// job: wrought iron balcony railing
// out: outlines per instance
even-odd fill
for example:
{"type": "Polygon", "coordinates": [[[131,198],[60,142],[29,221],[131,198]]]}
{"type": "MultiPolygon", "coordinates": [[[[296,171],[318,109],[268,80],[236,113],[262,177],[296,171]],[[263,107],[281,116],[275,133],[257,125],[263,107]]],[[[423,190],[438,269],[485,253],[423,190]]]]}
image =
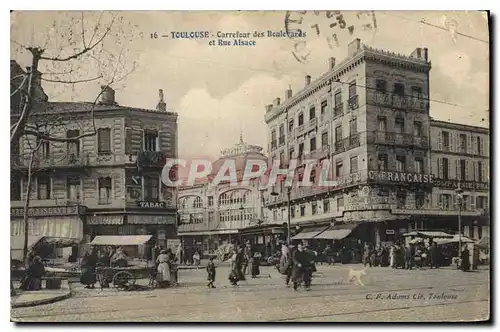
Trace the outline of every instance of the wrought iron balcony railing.
{"type": "Polygon", "coordinates": [[[424,112],[428,110],[429,105],[429,101],[422,96],[418,96],[400,95],[385,91],[374,91],[372,92],[368,91],[368,103],[378,106],[386,107],[396,109],[412,110],[420,112],[424,112]]]}
{"type": "Polygon", "coordinates": [[[428,137],[424,136],[415,136],[411,134],[407,134],[392,132],[376,131],[371,132],[371,137],[370,141],[376,144],[398,145],[405,146],[413,146],[421,148],[428,148],[428,137]]]}
{"type": "Polygon", "coordinates": [[[354,95],[349,98],[347,102],[347,109],[350,110],[356,110],[359,106],[358,99],[358,95],[354,95]]]}

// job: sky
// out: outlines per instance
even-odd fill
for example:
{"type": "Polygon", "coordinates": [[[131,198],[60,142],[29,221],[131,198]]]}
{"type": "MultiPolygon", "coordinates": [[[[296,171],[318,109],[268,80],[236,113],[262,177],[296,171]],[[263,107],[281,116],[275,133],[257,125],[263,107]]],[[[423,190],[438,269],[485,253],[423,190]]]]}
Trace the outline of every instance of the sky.
{"type": "MultiPolygon", "coordinates": [[[[377,11],[372,15],[357,15],[358,12],[342,12],[346,25],[355,27],[352,35],[338,26],[331,28],[332,18],[328,19],[325,12],[317,13],[309,12],[304,15],[301,25],[306,32],[305,47],[301,54],[310,53],[305,63],[298,62],[293,55],[296,40],[289,38],[249,38],[256,41],[256,46],[236,47],[210,46],[207,39],[177,39],[160,37],[171,32],[197,31],[224,32],[285,31],[285,11],[257,12],[118,12],[114,13],[80,12],[19,12],[11,13],[11,58],[28,67],[31,59],[21,46],[43,46],[49,56],[67,55],[82,48],[82,39],[88,44],[96,26],[95,42],[116,14],[117,18],[102,45],[92,51],[93,57],[65,63],[46,61],[40,64],[43,77],[61,80],[89,79],[103,75],[100,79],[78,84],[43,83],[44,90],[52,101],[93,101],[100,91],[100,86],[115,77],[116,100],[120,105],[143,108],[155,108],[158,101],[158,90],[163,89],[168,109],[179,113],[179,156],[219,156],[220,150],[230,147],[239,140],[240,132],[247,143],[267,146],[267,132],[264,120],[265,106],[277,97],[284,98],[285,91],[290,85],[295,95],[304,85],[304,75],[311,75],[313,81],[328,69],[328,57],[335,57],[338,63],[347,56],[347,44],[355,38],[360,38],[362,43],[377,48],[408,55],[417,47],[428,47],[431,64],[431,115],[434,119],[489,127],[489,36],[487,16],[484,12],[377,11]],[[338,44],[330,47],[328,39],[336,33],[338,44]],[[376,23],[376,29],[368,29],[365,25],[376,23]]],[[[297,20],[301,15],[295,12],[290,17],[297,20]]]]}

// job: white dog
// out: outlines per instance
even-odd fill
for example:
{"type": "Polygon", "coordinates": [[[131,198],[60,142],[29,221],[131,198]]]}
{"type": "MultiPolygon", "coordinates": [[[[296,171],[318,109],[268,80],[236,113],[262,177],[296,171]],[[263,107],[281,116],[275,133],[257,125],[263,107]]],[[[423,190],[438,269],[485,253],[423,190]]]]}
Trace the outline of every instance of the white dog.
{"type": "Polygon", "coordinates": [[[362,283],[361,277],[366,275],[365,268],[364,268],[361,270],[355,270],[351,268],[349,270],[348,277],[348,281],[350,282],[354,281],[355,284],[362,286],[364,286],[363,281],[362,283]]]}

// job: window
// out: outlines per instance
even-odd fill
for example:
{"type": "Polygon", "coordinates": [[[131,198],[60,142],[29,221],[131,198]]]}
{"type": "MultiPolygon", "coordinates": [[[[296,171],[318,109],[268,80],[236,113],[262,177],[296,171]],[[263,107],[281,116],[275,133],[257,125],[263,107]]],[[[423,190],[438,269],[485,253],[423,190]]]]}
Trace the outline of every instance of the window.
{"type": "Polygon", "coordinates": [[[423,172],[423,159],[419,158],[415,158],[415,173],[422,174],[423,172]]]}
{"type": "Polygon", "coordinates": [[[288,130],[289,134],[291,134],[293,130],[294,122],[294,120],[293,119],[289,121],[288,126],[288,130]]]}
{"type": "Polygon", "coordinates": [[[37,146],[40,145],[40,147],[38,151],[38,155],[41,160],[45,160],[49,158],[50,154],[50,142],[45,140],[43,140],[40,138],[38,136],[36,142],[37,146]]]}
{"type": "Polygon", "coordinates": [[[316,215],[317,213],[317,203],[315,202],[311,204],[312,211],[312,215],[316,215]]]}
{"type": "Polygon", "coordinates": [[[406,157],[404,156],[396,156],[396,171],[401,172],[405,172],[406,170],[406,157]]]}
{"type": "Polygon", "coordinates": [[[387,171],[388,169],[388,158],[387,154],[379,154],[378,157],[378,170],[381,171],[387,171]]]}
{"type": "Polygon", "coordinates": [[[320,113],[321,111],[321,116],[324,116],[326,112],[328,103],[325,99],[324,101],[321,102],[321,108],[320,113]]]}
{"type": "Polygon", "coordinates": [[[466,160],[459,160],[458,165],[459,165],[459,169],[457,171],[457,176],[459,180],[466,180],[466,160]]]}
{"type": "Polygon", "coordinates": [[[448,151],[450,150],[450,140],[449,133],[445,131],[442,131],[442,140],[443,150],[448,151]]]}
{"type": "Polygon", "coordinates": [[[357,172],[358,170],[358,157],[356,156],[350,158],[350,173],[352,174],[357,172]]]}
{"type": "Polygon", "coordinates": [[[405,93],[405,88],[404,84],[400,83],[395,83],[394,86],[394,91],[393,91],[395,95],[403,97],[405,93]]]}
{"type": "Polygon", "coordinates": [[[357,133],[357,118],[351,118],[349,122],[350,136],[356,135],[357,133]]]}
{"type": "Polygon", "coordinates": [[[465,153],[466,153],[467,149],[467,136],[464,134],[460,134],[459,138],[460,144],[460,152],[465,153]]]}
{"type": "Polygon", "coordinates": [[[478,161],[477,164],[477,175],[478,173],[477,181],[479,182],[483,182],[484,180],[483,163],[484,162],[478,161]]]}
{"type": "Polygon", "coordinates": [[[337,92],[334,97],[334,101],[335,105],[334,108],[334,115],[337,116],[342,114],[343,113],[342,98],[342,94],[341,92],[337,92]]]}
{"type": "Polygon", "coordinates": [[[422,122],[418,121],[415,121],[414,124],[414,136],[415,136],[419,137],[423,135],[422,122]]]}
{"type": "Polygon", "coordinates": [[[290,217],[291,219],[295,218],[295,206],[291,206],[290,209],[290,217]]]}
{"type": "Polygon", "coordinates": [[[280,145],[284,144],[285,138],[284,126],[282,123],[279,127],[279,143],[280,145]]]}
{"type": "Polygon", "coordinates": [[[196,197],[193,202],[193,208],[197,209],[202,208],[203,204],[202,199],[200,197],[196,197]]]}
{"type": "Polygon", "coordinates": [[[483,229],[484,228],[480,226],[477,228],[478,232],[478,239],[482,239],[483,237],[482,233],[483,229]]]}
{"type": "Polygon", "coordinates": [[[314,184],[316,181],[315,182],[316,178],[316,169],[313,168],[311,171],[310,176],[310,181],[314,184]]]}
{"type": "Polygon", "coordinates": [[[404,119],[402,118],[396,118],[395,121],[395,130],[396,134],[403,134],[405,132],[404,127],[404,119]]]}
{"type": "Polygon", "coordinates": [[[312,152],[316,150],[316,137],[314,137],[310,139],[310,151],[312,152]]]}
{"type": "Polygon", "coordinates": [[[323,202],[323,213],[328,213],[330,210],[330,203],[329,199],[324,199],[323,202]]]}
{"type": "Polygon", "coordinates": [[[477,196],[476,199],[476,208],[479,209],[488,209],[488,197],[484,196],[477,196]]]}
{"type": "Polygon", "coordinates": [[[387,132],[387,120],[385,116],[378,116],[377,121],[377,127],[379,132],[383,132],[383,133],[387,132]]]}
{"type": "Polygon", "coordinates": [[[386,92],[387,90],[387,82],[385,80],[377,79],[376,82],[376,91],[381,92],[386,92]]]}
{"type": "Polygon", "coordinates": [[[305,207],[306,206],[302,205],[300,207],[300,215],[301,217],[305,216],[305,207]]]}
{"type": "Polygon", "coordinates": [[[343,163],[341,162],[337,162],[336,165],[336,176],[337,178],[342,176],[343,174],[343,169],[342,171],[343,165],[343,163]]]}
{"type": "Polygon", "coordinates": [[[80,177],[76,176],[68,176],[66,179],[66,186],[67,196],[70,201],[77,202],[80,200],[81,184],[81,182],[80,177]]]}
{"type": "Polygon", "coordinates": [[[214,197],[212,196],[208,196],[208,205],[209,207],[213,206],[214,201],[214,197]]]}
{"type": "Polygon", "coordinates": [[[446,158],[442,158],[442,171],[444,181],[449,179],[449,160],[446,158]]]}
{"type": "Polygon", "coordinates": [[[37,188],[38,192],[37,192],[39,201],[40,200],[46,200],[51,198],[51,181],[49,176],[47,175],[39,175],[37,178],[37,188]]]}
{"type": "Polygon", "coordinates": [[[425,203],[425,193],[421,192],[416,192],[415,195],[415,207],[416,209],[420,209],[424,207],[425,203]]]}
{"type": "Polygon", "coordinates": [[[335,140],[336,142],[340,142],[342,139],[343,134],[342,131],[342,126],[340,125],[335,128],[335,140]]]}
{"type": "Polygon", "coordinates": [[[276,131],[274,128],[271,133],[271,148],[274,149],[275,149],[277,144],[276,139],[276,131]]]}
{"type": "Polygon", "coordinates": [[[300,113],[298,117],[298,126],[300,126],[304,124],[304,118],[303,113],[300,113]]]}
{"type": "Polygon", "coordinates": [[[280,162],[280,166],[283,165],[284,165],[285,160],[284,156],[284,152],[282,152],[284,151],[280,152],[279,158],[280,162]]]}
{"type": "Polygon", "coordinates": [[[462,207],[461,205],[462,210],[469,210],[470,204],[470,198],[472,198],[468,195],[463,195],[462,202],[462,207]]]}
{"type": "Polygon", "coordinates": [[[293,157],[294,151],[294,150],[292,147],[289,151],[289,160],[292,160],[294,156],[293,157]]]}
{"type": "Polygon", "coordinates": [[[451,208],[451,195],[449,194],[441,194],[440,197],[440,207],[445,210],[450,210],[451,208]]]}
{"type": "Polygon", "coordinates": [[[304,150],[304,143],[302,142],[303,143],[299,143],[298,158],[302,158],[302,157],[304,150]]]}
{"type": "Polygon", "coordinates": [[[476,139],[476,150],[478,154],[478,155],[482,155],[483,154],[481,142],[481,137],[477,136],[476,139]]]}
{"type": "Polygon", "coordinates": [[[143,180],[141,175],[131,172],[129,172],[128,170],[126,179],[127,195],[127,200],[140,200],[142,197],[142,184],[143,180]]]}
{"type": "Polygon", "coordinates": [[[312,106],[309,111],[309,120],[313,120],[316,116],[315,112],[315,108],[316,107],[312,106]]]}
{"type": "Polygon", "coordinates": [[[145,130],[144,133],[144,151],[157,151],[158,134],[157,131],[153,130],[145,130]]]}
{"type": "Polygon", "coordinates": [[[350,99],[356,96],[357,92],[356,94],[356,81],[354,80],[349,83],[349,99],[350,99]]]}
{"type": "Polygon", "coordinates": [[[97,133],[98,145],[98,153],[111,153],[111,129],[109,128],[99,128],[97,133]]]}
{"type": "Polygon", "coordinates": [[[99,204],[110,204],[111,202],[112,181],[110,177],[103,177],[105,178],[100,178],[98,179],[99,197],[99,204]]]}
{"type": "Polygon", "coordinates": [[[396,195],[396,199],[397,207],[401,209],[403,209],[406,207],[407,193],[406,191],[398,191],[396,195]]]}
{"type": "Polygon", "coordinates": [[[21,191],[22,193],[21,184],[21,178],[17,175],[15,175],[11,173],[11,181],[10,196],[11,194],[10,200],[13,201],[17,201],[21,200],[21,191]]]}
{"type": "Polygon", "coordinates": [[[328,142],[328,132],[323,132],[321,137],[322,143],[322,147],[325,147],[329,145],[328,142]]]}
{"type": "Polygon", "coordinates": [[[411,89],[412,97],[414,97],[418,99],[422,98],[422,88],[418,86],[412,86],[411,89]]]}
{"type": "Polygon", "coordinates": [[[144,176],[144,200],[158,201],[159,197],[159,177],[156,175],[148,175],[144,176]]]}
{"type": "Polygon", "coordinates": [[[344,201],[343,197],[339,197],[338,199],[337,197],[337,211],[341,211],[339,210],[343,209],[344,205],[344,201]]]}
{"type": "MultiPolygon", "coordinates": [[[[67,145],[67,153],[69,158],[72,158],[80,155],[80,143],[81,142],[77,141],[75,142],[68,142],[67,145]]],[[[79,130],[68,130],[66,133],[66,137],[69,138],[74,138],[79,136],[80,134],[79,130]]]]}

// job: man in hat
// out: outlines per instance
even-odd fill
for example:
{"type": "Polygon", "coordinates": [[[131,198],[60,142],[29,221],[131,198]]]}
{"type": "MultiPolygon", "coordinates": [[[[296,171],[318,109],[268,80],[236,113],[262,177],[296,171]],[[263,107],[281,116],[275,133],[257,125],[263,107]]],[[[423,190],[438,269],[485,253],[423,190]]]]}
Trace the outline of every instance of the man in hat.
{"type": "Polygon", "coordinates": [[[313,263],[311,260],[310,254],[303,249],[305,249],[303,244],[299,243],[297,247],[297,251],[293,255],[293,278],[292,276],[294,290],[297,290],[299,284],[303,281],[305,286],[306,290],[310,290],[311,281],[312,277],[312,267],[313,263]]]}

